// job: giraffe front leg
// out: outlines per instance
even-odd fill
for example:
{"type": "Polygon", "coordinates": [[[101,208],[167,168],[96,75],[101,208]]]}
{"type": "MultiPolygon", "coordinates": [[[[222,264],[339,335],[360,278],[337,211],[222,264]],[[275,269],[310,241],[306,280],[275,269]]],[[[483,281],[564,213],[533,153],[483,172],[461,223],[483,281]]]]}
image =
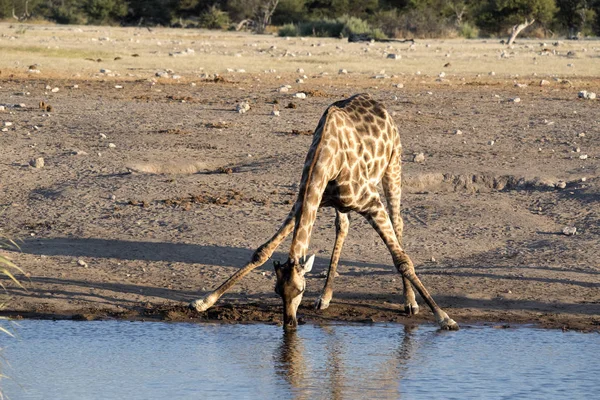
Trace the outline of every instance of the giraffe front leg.
{"type": "Polygon", "coordinates": [[[328,308],[333,295],[333,284],[338,264],[344,241],[347,235],[349,226],[349,219],[347,214],[336,210],[336,237],[334,247],[332,253],[325,285],[320,296],[315,303],[315,309],[323,310],[328,308]]]}
{"type": "Polygon", "coordinates": [[[230,277],[215,290],[207,295],[203,298],[192,301],[188,306],[191,309],[200,312],[205,311],[214,305],[223,294],[250,272],[265,263],[284,239],[290,234],[293,229],[295,218],[295,207],[293,207],[286,219],[275,235],[268,241],[262,245],[253,253],[252,260],[230,277]]]}

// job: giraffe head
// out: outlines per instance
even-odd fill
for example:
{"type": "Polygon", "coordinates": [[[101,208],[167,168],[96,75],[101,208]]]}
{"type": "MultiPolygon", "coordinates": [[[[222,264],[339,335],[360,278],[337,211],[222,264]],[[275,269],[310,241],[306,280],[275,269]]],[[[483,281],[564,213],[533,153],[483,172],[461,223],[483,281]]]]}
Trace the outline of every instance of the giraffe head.
{"type": "Polygon", "coordinates": [[[293,329],[297,327],[297,320],[296,316],[297,310],[301,302],[305,287],[305,274],[311,271],[315,256],[313,255],[303,263],[294,263],[291,259],[284,263],[274,262],[274,267],[277,279],[275,287],[275,291],[282,299],[283,303],[284,329],[293,329]]]}

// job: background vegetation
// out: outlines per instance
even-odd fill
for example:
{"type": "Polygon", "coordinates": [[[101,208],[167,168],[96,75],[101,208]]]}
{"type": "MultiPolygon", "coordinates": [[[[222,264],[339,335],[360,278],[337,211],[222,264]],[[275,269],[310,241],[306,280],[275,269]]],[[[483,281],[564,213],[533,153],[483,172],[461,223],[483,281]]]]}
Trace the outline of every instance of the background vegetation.
{"type": "Polygon", "coordinates": [[[347,36],[352,33],[364,33],[376,37],[450,37],[505,36],[512,26],[526,20],[536,19],[536,23],[523,34],[537,37],[554,36],[578,37],[600,34],[600,0],[366,0],[362,1],[346,0],[0,0],[0,19],[17,20],[48,20],[63,24],[98,24],[191,27],[199,27],[213,29],[239,29],[246,27],[262,33],[270,24],[282,28],[280,34],[287,35],[347,36]]]}

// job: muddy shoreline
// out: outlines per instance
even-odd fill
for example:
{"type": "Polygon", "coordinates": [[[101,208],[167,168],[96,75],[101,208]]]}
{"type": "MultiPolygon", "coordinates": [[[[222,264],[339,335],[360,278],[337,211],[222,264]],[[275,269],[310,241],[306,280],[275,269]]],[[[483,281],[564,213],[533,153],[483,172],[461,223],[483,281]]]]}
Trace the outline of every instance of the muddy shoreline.
{"type": "MultiPolygon", "coordinates": [[[[587,41],[566,41],[557,52],[575,51],[579,56],[573,69],[562,55],[539,57],[537,41],[522,41],[506,59],[497,56],[507,48],[491,41],[427,41],[429,46],[389,49],[384,44],[354,45],[332,39],[308,38],[301,40],[241,34],[223,34],[156,29],[152,31],[112,28],[110,45],[92,39],[109,35],[92,31],[73,33],[62,27],[34,28],[6,43],[0,86],[0,124],[0,233],[19,242],[20,250],[0,250],[26,273],[18,275],[27,292],[1,278],[12,298],[2,315],[25,318],[97,320],[107,319],[242,323],[251,322],[280,323],[281,313],[271,261],[252,272],[206,313],[194,314],[184,306],[210,292],[251,259],[253,251],[275,233],[292,206],[312,132],[328,104],[365,91],[384,104],[398,125],[402,142],[404,244],[419,277],[439,305],[460,324],[533,324],[540,327],[600,331],[600,125],[597,101],[579,99],[578,90],[600,91],[598,50],[587,41]],[[198,56],[184,59],[168,56],[175,46],[195,48],[198,56]],[[171,67],[181,78],[158,78],[155,73],[171,67]],[[276,48],[293,50],[298,57],[277,56],[276,48]],[[391,51],[407,55],[397,62],[383,56],[391,51]],[[46,42],[51,37],[64,51],[50,51],[46,42]],[[39,63],[42,72],[31,75],[25,66],[39,63]],[[245,114],[235,110],[242,101],[251,107],[245,114]],[[38,157],[46,160],[42,169],[31,166],[38,157]],[[576,235],[563,235],[565,227],[576,228],[576,235]],[[40,52],[18,51],[29,44],[40,52]],[[307,98],[294,97],[301,90],[307,98]],[[425,158],[415,163],[416,153],[425,158]]],[[[299,313],[310,323],[434,322],[430,312],[419,299],[422,314],[408,319],[402,312],[402,283],[380,238],[361,216],[351,216],[350,230],[343,249],[332,304],[325,312],[311,309],[323,285],[335,234],[333,210],[321,209],[311,237],[310,250],[317,257],[299,313]]],[[[274,254],[271,260],[286,261],[289,239],[274,254]]],[[[9,24],[0,24],[1,34],[14,35],[9,24]]]]}

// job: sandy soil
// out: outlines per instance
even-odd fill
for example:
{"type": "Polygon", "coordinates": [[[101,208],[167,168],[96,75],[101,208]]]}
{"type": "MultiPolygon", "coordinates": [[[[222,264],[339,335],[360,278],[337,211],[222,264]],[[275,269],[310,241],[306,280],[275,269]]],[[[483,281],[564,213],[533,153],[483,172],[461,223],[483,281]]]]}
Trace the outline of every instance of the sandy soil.
{"type": "MultiPolygon", "coordinates": [[[[2,313],[22,317],[93,319],[105,318],[279,322],[281,318],[271,263],[255,270],[205,314],[188,311],[184,305],[212,290],[249,260],[253,251],[276,231],[294,201],[304,157],[312,139],[310,133],[327,105],[354,93],[368,92],[385,104],[398,123],[403,143],[405,245],[421,279],[437,301],[458,323],[487,322],[494,324],[533,323],[543,326],[587,330],[600,330],[599,200],[600,102],[577,99],[580,89],[600,91],[600,79],[575,75],[519,77],[528,87],[515,87],[515,77],[451,73],[445,78],[401,73],[397,79],[372,79],[371,74],[323,75],[306,67],[304,73],[283,70],[278,77],[269,72],[225,73],[218,80],[195,73],[178,80],[135,76],[62,75],[47,62],[48,75],[27,73],[13,64],[0,67],[0,103],[10,107],[0,113],[0,123],[8,129],[0,134],[0,226],[2,234],[21,239],[21,251],[2,252],[26,271],[24,291],[3,280],[13,298],[2,313]],[[252,108],[244,115],[234,111],[238,102],[247,100],[252,108]],[[45,167],[33,168],[29,161],[43,156],[45,167]],[[288,94],[275,91],[285,82],[294,85],[288,94]],[[561,234],[566,225],[578,228],[575,236],[561,234]],[[292,97],[300,89],[310,94],[305,100],[292,97]],[[423,163],[413,162],[413,154],[424,152],[423,163]],[[51,112],[38,108],[40,100],[52,106],[51,112]],[[301,85],[294,82],[302,73],[308,76],[301,85]],[[281,116],[270,115],[275,106],[281,116]]],[[[310,246],[317,258],[300,311],[306,321],[408,322],[402,310],[402,287],[384,245],[361,216],[353,216],[330,309],[315,312],[311,307],[322,287],[334,236],[333,210],[321,210],[310,246]]],[[[433,321],[432,314],[424,307],[412,321],[433,321]]],[[[289,244],[288,239],[272,258],[284,261],[289,244]]]]}

